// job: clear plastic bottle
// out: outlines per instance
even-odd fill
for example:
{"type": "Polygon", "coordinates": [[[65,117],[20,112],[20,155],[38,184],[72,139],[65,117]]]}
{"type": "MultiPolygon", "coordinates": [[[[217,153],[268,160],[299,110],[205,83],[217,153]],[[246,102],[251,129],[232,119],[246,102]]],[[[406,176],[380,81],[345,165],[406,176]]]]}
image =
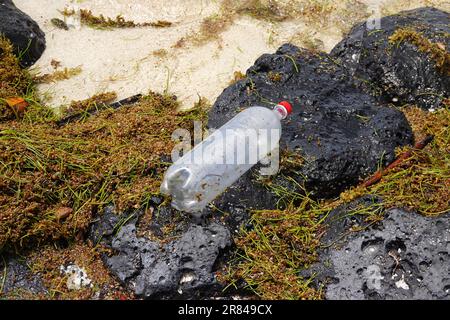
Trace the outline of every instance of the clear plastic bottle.
{"type": "Polygon", "coordinates": [[[205,207],[253,166],[265,157],[278,146],[281,133],[281,120],[287,117],[292,111],[290,103],[282,101],[272,109],[256,106],[243,110],[174,163],[166,172],[161,188],[162,194],[172,195],[172,206],[177,209],[191,213],[200,213],[205,207]]]}

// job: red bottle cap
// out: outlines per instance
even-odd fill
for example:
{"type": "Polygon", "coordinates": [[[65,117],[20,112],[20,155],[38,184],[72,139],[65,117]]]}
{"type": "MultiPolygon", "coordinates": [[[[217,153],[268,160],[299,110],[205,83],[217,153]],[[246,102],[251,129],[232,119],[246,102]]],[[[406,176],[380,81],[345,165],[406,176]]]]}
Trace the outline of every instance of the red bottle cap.
{"type": "Polygon", "coordinates": [[[287,101],[282,101],[277,104],[283,106],[286,110],[288,114],[291,114],[293,109],[292,105],[287,101]]]}

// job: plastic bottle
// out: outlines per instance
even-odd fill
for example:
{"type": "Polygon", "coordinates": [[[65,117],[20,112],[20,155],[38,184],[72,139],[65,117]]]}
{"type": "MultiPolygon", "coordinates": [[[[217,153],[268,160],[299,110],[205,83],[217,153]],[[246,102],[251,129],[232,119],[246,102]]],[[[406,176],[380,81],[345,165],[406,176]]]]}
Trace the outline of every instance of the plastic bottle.
{"type": "Polygon", "coordinates": [[[278,146],[281,133],[281,120],[287,117],[292,111],[292,105],[284,100],[272,109],[256,106],[243,110],[174,163],[166,172],[161,188],[162,194],[172,195],[172,206],[177,209],[191,213],[199,213],[212,201],[241,176],[278,146]]]}

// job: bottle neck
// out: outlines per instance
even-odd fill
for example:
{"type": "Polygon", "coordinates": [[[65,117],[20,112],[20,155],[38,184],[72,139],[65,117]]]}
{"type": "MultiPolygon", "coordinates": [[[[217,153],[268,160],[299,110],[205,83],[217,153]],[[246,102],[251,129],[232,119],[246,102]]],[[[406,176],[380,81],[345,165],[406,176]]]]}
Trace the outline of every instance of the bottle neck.
{"type": "Polygon", "coordinates": [[[281,120],[285,119],[288,115],[288,112],[284,106],[280,105],[276,105],[273,109],[274,112],[278,115],[280,120],[281,120]]]}

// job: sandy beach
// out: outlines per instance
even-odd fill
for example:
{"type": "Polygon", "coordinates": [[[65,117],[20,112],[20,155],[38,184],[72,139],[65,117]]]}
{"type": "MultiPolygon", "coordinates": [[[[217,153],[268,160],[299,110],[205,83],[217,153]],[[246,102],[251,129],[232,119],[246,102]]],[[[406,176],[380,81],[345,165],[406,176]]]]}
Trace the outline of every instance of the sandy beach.
{"type": "MultiPolygon", "coordinates": [[[[342,38],[343,34],[352,24],[369,16],[371,8],[379,8],[382,14],[396,12],[429,4],[448,10],[449,4],[443,1],[342,1],[337,5],[328,0],[274,1],[276,5],[287,10],[299,10],[280,21],[275,21],[256,19],[248,15],[237,16],[217,31],[217,36],[200,43],[187,43],[179,47],[180,39],[189,39],[200,32],[205,19],[223,14],[222,1],[214,0],[181,0],[175,4],[157,0],[138,0],[134,1],[116,0],[71,1],[67,0],[16,0],[16,5],[38,22],[46,35],[47,47],[43,55],[33,68],[34,72],[43,74],[52,72],[51,60],[61,61],[61,68],[81,67],[82,73],[67,80],[40,85],[39,90],[44,101],[56,107],[69,103],[73,100],[84,99],[101,92],[116,91],[119,99],[150,90],[161,92],[169,92],[177,96],[183,108],[190,108],[201,97],[205,97],[212,103],[234,77],[234,72],[244,72],[261,54],[273,52],[282,44],[288,41],[300,46],[314,47],[320,50],[328,51],[342,38]],[[59,12],[65,9],[89,9],[94,14],[113,18],[120,14],[126,19],[138,22],[165,20],[174,23],[170,28],[154,28],[150,27],[103,30],[81,25],[78,16],[65,17],[59,12]],[[65,20],[69,27],[68,31],[56,28],[50,21],[54,18],[65,20]]],[[[236,1],[240,5],[246,1],[236,1]]]]}

